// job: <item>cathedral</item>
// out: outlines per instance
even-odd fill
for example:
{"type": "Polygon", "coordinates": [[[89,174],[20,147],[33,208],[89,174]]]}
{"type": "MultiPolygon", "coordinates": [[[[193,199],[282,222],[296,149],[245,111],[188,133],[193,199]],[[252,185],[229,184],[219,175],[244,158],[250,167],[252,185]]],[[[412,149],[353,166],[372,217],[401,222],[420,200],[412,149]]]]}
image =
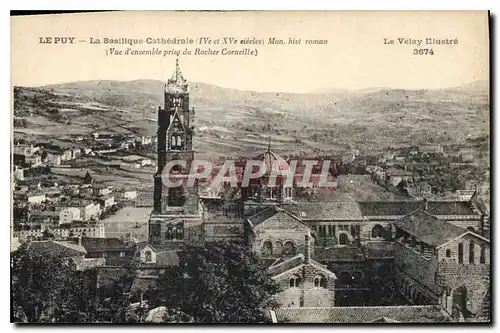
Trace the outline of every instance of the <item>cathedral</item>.
{"type": "MultiPolygon", "coordinates": [[[[140,252],[141,261],[146,265],[160,269],[172,261],[172,254],[187,244],[202,244],[209,241],[226,240],[242,240],[267,264],[269,276],[283,286],[278,298],[283,307],[326,307],[372,305],[381,305],[375,290],[386,285],[396,292],[399,304],[440,306],[448,315],[479,318],[489,306],[489,273],[490,261],[489,218],[474,197],[467,201],[389,201],[303,202],[295,198],[295,183],[289,185],[281,180],[269,182],[271,170],[287,170],[289,166],[286,160],[271,150],[271,146],[254,158],[266,164],[266,173],[238,190],[238,194],[231,197],[200,194],[199,185],[167,187],[163,179],[167,176],[182,179],[190,168],[196,154],[193,150],[195,111],[190,105],[188,84],[176,60],[174,73],[165,85],[164,104],[158,108],[157,153],[157,170],[154,176],[154,208],[149,221],[149,242],[140,252]],[[168,175],[163,175],[165,166],[175,160],[185,161],[184,165],[171,168],[168,175]]],[[[153,276],[152,270],[143,277],[153,276]]]]}

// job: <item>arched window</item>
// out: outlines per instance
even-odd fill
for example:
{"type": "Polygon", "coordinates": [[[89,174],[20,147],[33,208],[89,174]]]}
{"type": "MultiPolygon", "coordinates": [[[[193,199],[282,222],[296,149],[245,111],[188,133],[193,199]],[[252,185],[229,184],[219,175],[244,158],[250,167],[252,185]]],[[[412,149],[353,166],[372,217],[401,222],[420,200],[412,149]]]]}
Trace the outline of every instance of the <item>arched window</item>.
{"type": "Polygon", "coordinates": [[[281,241],[276,241],[274,247],[275,251],[274,251],[276,255],[281,255],[283,250],[283,245],[281,241]]]}
{"type": "Polygon", "coordinates": [[[152,260],[152,255],[151,251],[146,251],[145,254],[145,262],[151,262],[152,260]]]}
{"type": "Polygon", "coordinates": [[[486,249],[484,245],[482,247],[481,245],[480,258],[480,262],[481,264],[485,264],[486,262],[486,249]]]}
{"type": "Polygon", "coordinates": [[[463,245],[461,242],[458,246],[458,263],[461,264],[463,263],[463,245]]]}
{"type": "Polygon", "coordinates": [[[289,287],[292,288],[299,288],[300,284],[300,277],[299,277],[295,275],[291,277],[289,281],[289,287]]]}
{"type": "Polygon", "coordinates": [[[344,233],[340,233],[339,236],[339,245],[348,245],[349,241],[348,236],[344,233]]]}
{"type": "Polygon", "coordinates": [[[180,148],[182,145],[182,140],[180,135],[178,136],[177,137],[177,146],[180,148]]]}
{"type": "Polygon", "coordinates": [[[449,258],[451,257],[451,251],[452,250],[448,249],[446,251],[446,257],[449,258]]]}
{"type": "Polygon", "coordinates": [[[326,288],[326,281],[325,277],[321,275],[318,275],[313,278],[314,288],[326,288]]]}
{"type": "Polygon", "coordinates": [[[168,240],[182,240],[183,238],[183,229],[181,226],[177,225],[168,225],[165,234],[165,239],[168,240]]]}
{"type": "Polygon", "coordinates": [[[291,241],[287,241],[286,243],[285,241],[284,247],[283,254],[288,255],[295,255],[296,252],[295,243],[291,241]]]}
{"type": "Polygon", "coordinates": [[[469,248],[469,264],[474,264],[475,262],[475,245],[474,241],[470,241],[469,248]]]}
{"type": "Polygon", "coordinates": [[[269,256],[273,254],[273,246],[271,241],[265,241],[263,244],[262,251],[262,255],[267,256],[269,256]]]}
{"type": "Polygon", "coordinates": [[[385,230],[381,225],[377,224],[372,228],[371,235],[371,237],[374,238],[383,238],[384,236],[385,230]]]}
{"type": "Polygon", "coordinates": [[[174,146],[175,148],[176,142],[176,138],[177,137],[173,136],[171,138],[171,146],[172,150],[174,146]]]}

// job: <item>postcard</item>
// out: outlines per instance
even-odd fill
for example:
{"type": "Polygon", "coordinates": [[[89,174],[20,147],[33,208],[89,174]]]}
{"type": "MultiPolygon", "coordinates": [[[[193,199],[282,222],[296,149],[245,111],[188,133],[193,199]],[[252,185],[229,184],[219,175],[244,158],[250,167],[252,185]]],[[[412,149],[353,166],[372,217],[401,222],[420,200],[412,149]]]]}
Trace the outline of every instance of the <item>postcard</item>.
{"type": "Polygon", "coordinates": [[[427,323],[491,323],[490,170],[490,69],[489,12],[485,11],[113,11],[11,16],[12,147],[11,152],[12,215],[11,228],[11,323],[268,323],[354,324],[427,323]]]}

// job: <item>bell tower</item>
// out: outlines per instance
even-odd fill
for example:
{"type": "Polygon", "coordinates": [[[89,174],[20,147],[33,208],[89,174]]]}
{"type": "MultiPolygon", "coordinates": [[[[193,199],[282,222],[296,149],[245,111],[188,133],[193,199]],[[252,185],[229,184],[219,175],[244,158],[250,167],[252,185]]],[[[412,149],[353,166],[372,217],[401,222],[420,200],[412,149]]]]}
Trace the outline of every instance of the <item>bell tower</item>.
{"type": "Polygon", "coordinates": [[[188,83],[183,76],[177,59],[173,75],[166,83],[164,93],[164,106],[158,108],[157,153],[157,168],[154,178],[154,206],[149,225],[149,240],[151,244],[156,245],[169,244],[173,242],[181,242],[188,239],[194,241],[200,236],[189,233],[190,220],[196,225],[199,217],[201,223],[197,183],[188,188],[186,183],[187,175],[194,157],[193,143],[194,127],[194,108],[190,109],[188,83]],[[168,186],[165,181],[165,177],[175,177],[180,186],[168,186]],[[184,168],[177,165],[170,167],[169,162],[182,161],[184,168]]]}

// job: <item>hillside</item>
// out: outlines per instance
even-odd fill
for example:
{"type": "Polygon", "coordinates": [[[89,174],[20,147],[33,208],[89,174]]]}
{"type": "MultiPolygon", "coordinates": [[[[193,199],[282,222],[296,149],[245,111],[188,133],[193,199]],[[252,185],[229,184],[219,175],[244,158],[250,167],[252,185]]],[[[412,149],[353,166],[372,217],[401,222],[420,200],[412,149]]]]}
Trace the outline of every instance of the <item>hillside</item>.
{"type": "MultiPolygon", "coordinates": [[[[329,90],[317,94],[262,93],[235,90],[202,83],[190,82],[190,102],[196,111],[196,149],[214,154],[238,155],[251,153],[267,147],[267,137],[271,135],[274,149],[282,153],[304,153],[324,151],[334,152],[347,146],[355,146],[365,151],[382,149],[390,144],[453,143],[463,139],[468,135],[489,135],[489,94],[487,82],[476,82],[456,88],[432,90],[367,89],[359,91],[329,90]]],[[[154,80],[118,81],[99,80],[52,85],[38,88],[15,87],[15,117],[21,126],[15,126],[15,137],[27,138],[40,136],[57,138],[71,134],[88,134],[97,129],[124,132],[136,131],[155,132],[156,109],[163,103],[164,82],[154,80]]]]}

